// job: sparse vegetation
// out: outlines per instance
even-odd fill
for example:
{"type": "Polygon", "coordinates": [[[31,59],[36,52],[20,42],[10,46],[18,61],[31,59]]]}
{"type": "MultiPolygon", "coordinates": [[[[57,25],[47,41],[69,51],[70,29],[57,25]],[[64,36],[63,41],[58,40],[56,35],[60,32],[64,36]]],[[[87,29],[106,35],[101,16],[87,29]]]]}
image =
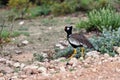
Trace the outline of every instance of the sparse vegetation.
{"type": "Polygon", "coordinates": [[[58,20],[54,18],[46,18],[41,20],[41,24],[45,26],[53,26],[57,24],[58,22],[58,20]]]}
{"type": "Polygon", "coordinates": [[[120,46],[120,28],[117,29],[119,30],[112,30],[112,28],[108,28],[110,29],[104,29],[99,37],[95,36],[91,38],[90,39],[91,42],[97,51],[99,51],[103,54],[106,53],[110,55],[111,56],[115,56],[116,53],[113,48],[115,46],[120,46]]]}
{"type": "Polygon", "coordinates": [[[89,11],[87,18],[88,16],[88,20],[86,21],[80,21],[76,26],[81,29],[81,28],[85,28],[88,32],[89,31],[96,29],[100,31],[102,31],[104,29],[109,29],[110,25],[112,29],[118,29],[119,26],[120,28],[120,17],[119,12],[118,14],[115,10],[107,8],[103,8],[98,10],[94,10],[90,12],[89,11]]]}
{"type": "MultiPolygon", "coordinates": [[[[1,64],[0,73],[0,79],[8,79],[23,80],[21,79],[30,80],[39,80],[43,79],[50,80],[48,79],[54,80],[59,79],[63,80],[68,79],[77,79],[81,80],[86,79],[84,80],[93,79],[114,79],[119,80],[120,65],[118,65],[120,62],[120,20],[119,11],[119,0],[0,0],[0,57],[0,66],[1,64]],[[73,52],[74,48],[66,43],[66,34],[63,28],[68,25],[75,26],[76,23],[79,22],[79,18],[82,20],[77,25],[78,28],[84,28],[89,31],[92,30],[97,30],[101,31],[98,36],[94,31],[85,34],[85,35],[93,45],[96,48],[93,50],[85,47],[85,59],[81,58],[81,47],[77,48],[77,54],[72,58],[70,58],[73,52]],[[89,13],[86,19],[86,12],[89,13]],[[115,73],[113,77],[111,73],[115,73]],[[80,11],[85,11],[83,12],[80,11]],[[82,72],[82,77],[81,75],[82,72]]],[[[80,29],[74,27],[73,32],[77,33],[80,29]]]]}
{"type": "MultiPolygon", "coordinates": [[[[47,15],[51,13],[56,16],[60,15],[64,15],[79,11],[89,11],[94,9],[98,9],[109,6],[113,8],[118,9],[118,6],[117,6],[120,2],[120,1],[116,0],[95,0],[97,1],[91,0],[73,0],[75,1],[63,0],[64,1],[58,0],[56,1],[52,0],[48,1],[50,0],[43,1],[45,0],[39,0],[41,1],[37,0],[33,1],[25,0],[19,1],[21,0],[8,0],[8,1],[7,5],[13,9],[14,9],[14,11],[18,16],[18,18],[32,18],[43,15],[47,15]],[[75,6],[70,6],[73,5],[75,6]]],[[[1,5],[2,3],[4,1],[1,1],[1,5]]]]}
{"type": "Polygon", "coordinates": [[[40,54],[34,53],[33,55],[35,60],[42,62],[43,62],[45,58],[44,58],[42,54],[40,54]]]}
{"type": "MultiPolygon", "coordinates": [[[[68,47],[67,48],[63,50],[57,50],[59,49],[54,50],[56,51],[56,53],[53,57],[53,59],[55,59],[61,57],[66,57],[66,58],[70,57],[73,53],[73,48],[70,46],[68,47]]],[[[77,48],[77,54],[73,57],[80,58],[81,56],[81,48],[77,48]]],[[[85,50],[85,53],[89,51],[91,50],[89,49],[85,47],[84,46],[85,50]]]]}
{"type": "Polygon", "coordinates": [[[30,16],[28,16],[32,18],[43,15],[48,15],[50,12],[49,6],[41,5],[43,6],[38,6],[31,8],[28,10],[28,14],[30,14],[30,16]]]}

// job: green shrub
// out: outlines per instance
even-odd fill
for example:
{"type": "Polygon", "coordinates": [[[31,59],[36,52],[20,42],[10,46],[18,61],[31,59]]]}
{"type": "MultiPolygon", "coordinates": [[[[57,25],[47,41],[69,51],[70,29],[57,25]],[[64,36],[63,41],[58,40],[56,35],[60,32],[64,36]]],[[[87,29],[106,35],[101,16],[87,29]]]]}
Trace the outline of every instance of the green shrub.
{"type": "Polygon", "coordinates": [[[22,34],[26,36],[29,36],[30,35],[29,32],[23,31],[13,31],[11,35],[11,37],[16,37],[22,34]]]}
{"type": "Polygon", "coordinates": [[[29,33],[28,32],[20,31],[13,31],[10,33],[11,32],[7,30],[3,30],[1,33],[1,37],[4,39],[10,37],[16,37],[22,34],[26,36],[29,36],[29,33]]]}
{"type": "Polygon", "coordinates": [[[60,3],[60,1],[58,0],[41,0],[41,4],[50,5],[52,5],[56,3],[60,3]]]}
{"type": "Polygon", "coordinates": [[[116,29],[116,31],[111,29],[111,28],[107,29],[104,29],[101,34],[102,35],[98,37],[96,36],[95,36],[89,39],[91,43],[92,43],[96,50],[100,51],[102,54],[107,53],[111,56],[113,56],[117,53],[113,50],[113,46],[120,46],[120,29],[119,27],[117,31],[116,29]]]}
{"type": "Polygon", "coordinates": [[[104,8],[98,10],[94,10],[88,13],[87,18],[88,16],[88,20],[86,21],[81,21],[77,24],[75,25],[79,28],[84,28],[89,31],[89,30],[98,29],[100,31],[102,31],[105,27],[105,29],[109,29],[110,25],[112,29],[117,29],[120,25],[120,14],[118,13],[116,13],[116,11],[112,9],[104,8]]]}
{"type": "Polygon", "coordinates": [[[69,1],[65,0],[64,2],[60,3],[56,3],[51,6],[51,12],[55,15],[62,15],[69,14],[75,12],[76,9],[75,2],[77,0],[73,1],[69,1]],[[73,5],[75,6],[72,6],[73,5]]]}
{"type": "Polygon", "coordinates": [[[18,9],[25,7],[29,1],[30,0],[9,0],[8,5],[9,6],[12,8],[16,8],[15,7],[18,9]]]}
{"type": "Polygon", "coordinates": [[[13,13],[17,15],[16,19],[19,18],[17,19],[25,18],[27,14],[29,7],[33,5],[28,1],[30,0],[9,0],[8,5],[11,9],[12,9],[13,13]]]}
{"type": "Polygon", "coordinates": [[[33,55],[35,60],[42,62],[43,62],[45,58],[44,59],[43,55],[35,53],[33,55]]]}
{"type": "Polygon", "coordinates": [[[110,4],[109,1],[110,0],[80,0],[80,7],[85,10],[99,9],[100,8],[108,6],[110,4]]]}
{"type": "Polygon", "coordinates": [[[48,15],[50,13],[50,9],[49,6],[41,5],[43,6],[37,6],[33,8],[30,8],[28,12],[30,15],[30,17],[34,17],[44,15],[48,15]]]}

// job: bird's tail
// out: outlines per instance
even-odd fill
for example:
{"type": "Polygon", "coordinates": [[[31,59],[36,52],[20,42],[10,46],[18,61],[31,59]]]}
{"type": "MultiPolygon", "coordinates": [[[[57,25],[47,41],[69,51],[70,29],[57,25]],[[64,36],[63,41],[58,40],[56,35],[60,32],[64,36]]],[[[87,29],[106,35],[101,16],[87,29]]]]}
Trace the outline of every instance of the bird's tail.
{"type": "Polygon", "coordinates": [[[86,45],[87,45],[88,48],[93,48],[94,50],[94,47],[91,42],[88,41],[86,45]]]}

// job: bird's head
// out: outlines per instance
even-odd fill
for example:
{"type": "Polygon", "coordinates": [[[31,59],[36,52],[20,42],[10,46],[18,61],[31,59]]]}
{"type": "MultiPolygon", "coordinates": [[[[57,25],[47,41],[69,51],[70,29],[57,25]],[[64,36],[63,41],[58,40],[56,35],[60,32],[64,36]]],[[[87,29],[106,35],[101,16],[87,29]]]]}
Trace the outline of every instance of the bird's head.
{"type": "Polygon", "coordinates": [[[65,29],[64,29],[67,33],[68,34],[72,34],[72,26],[65,26],[65,29]]]}

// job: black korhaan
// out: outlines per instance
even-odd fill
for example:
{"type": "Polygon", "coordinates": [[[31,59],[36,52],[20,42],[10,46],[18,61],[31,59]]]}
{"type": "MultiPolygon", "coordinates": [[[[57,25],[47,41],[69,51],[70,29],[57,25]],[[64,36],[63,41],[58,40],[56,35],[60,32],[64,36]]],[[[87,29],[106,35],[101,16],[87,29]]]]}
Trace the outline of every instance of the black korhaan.
{"type": "Polygon", "coordinates": [[[72,57],[77,53],[76,50],[77,47],[82,47],[82,55],[80,56],[84,57],[84,50],[83,46],[87,46],[89,48],[95,48],[93,46],[88,40],[82,33],[76,33],[72,34],[72,26],[65,26],[65,30],[67,34],[67,39],[68,41],[74,49],[74,52],[72,56],[70,57],[72,57]]]}

